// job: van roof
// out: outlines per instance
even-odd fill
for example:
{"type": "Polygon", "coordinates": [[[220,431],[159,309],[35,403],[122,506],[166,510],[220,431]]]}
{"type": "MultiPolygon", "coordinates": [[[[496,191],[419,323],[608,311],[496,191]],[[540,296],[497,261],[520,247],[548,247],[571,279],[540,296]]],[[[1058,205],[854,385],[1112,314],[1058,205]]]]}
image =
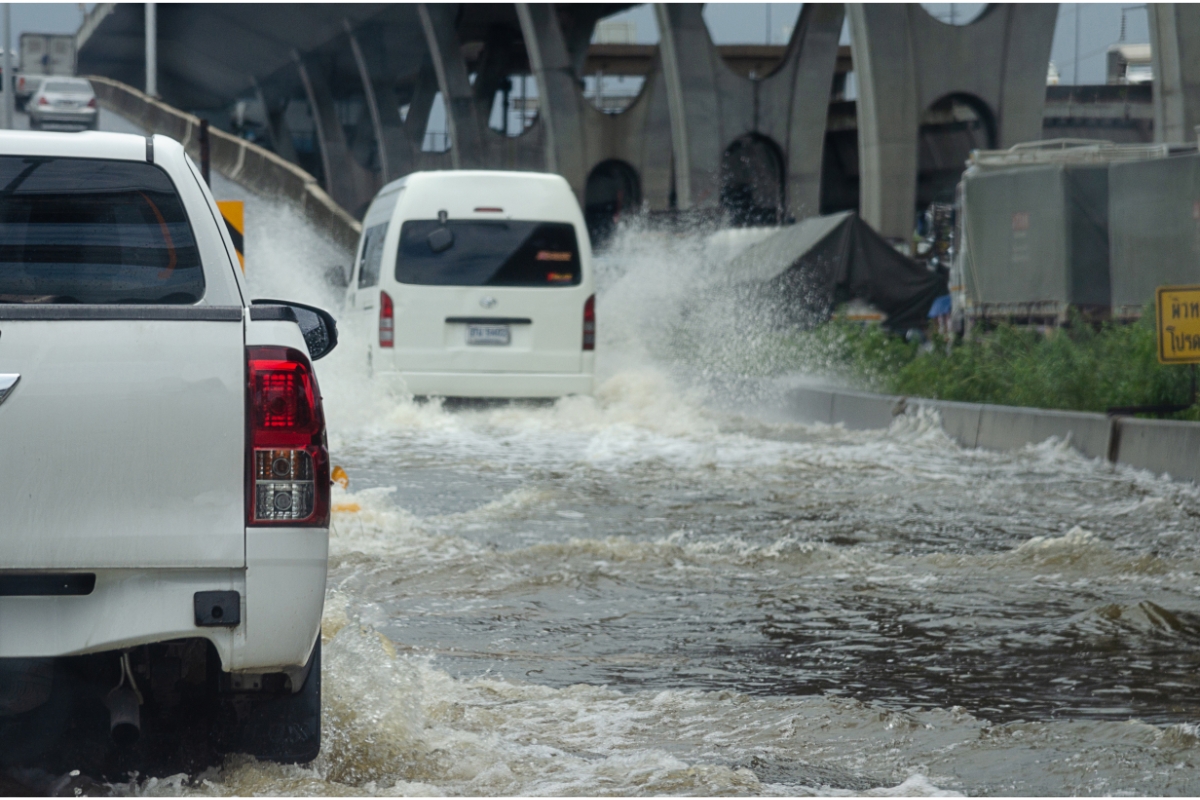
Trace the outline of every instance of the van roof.
{"type": "Polygon", "coordinates": [[[380,195],[408,186],[424,185],[428,182],[439,183],[447,181],[466,183],[470,184],[480,180],[496,179],[505,181],[537,183],[557,183],[570,188],[564,178],[556,173],[523,171],[483,170],[435,170],[431,171],[417,171],[390,182],[380,189],[380,195]]]}
{"type": "Polygon", "coordinates": [[[407,190],[399,202],[407,208],[420,208],[423,216],[433,218],[440,209],[455,218],[490,217],[493,213],[498,218],[561,221],[582,225],[582,214],[573,190],[562,176],[552,173],[487,170],[444,170],[412,173],[383,187],[374,202],[388,202],[387,198],[402,189],[407,190]]]}

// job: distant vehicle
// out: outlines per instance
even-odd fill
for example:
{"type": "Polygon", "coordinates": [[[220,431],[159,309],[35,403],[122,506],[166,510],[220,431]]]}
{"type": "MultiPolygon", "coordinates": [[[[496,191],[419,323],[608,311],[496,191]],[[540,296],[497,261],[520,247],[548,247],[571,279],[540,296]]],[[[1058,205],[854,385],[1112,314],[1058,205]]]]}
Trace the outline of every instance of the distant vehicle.
{"type": "Polygon", "coordinates": [[[366,355],[372,372],[399,375],[410,393],[418,396],[524,398],[543,398],[592,393],[595,355],[595,303],[591,248],[582,213],[570,186],[561,176],[528,172],[474,171],[416,172],[384,186],[367,211],[347,298],[348,311],[372,331],[366,355]]]}
{"type": "Polygon", "coordinates": [[[98,128],[98,109],[95,94],[88,80],[80,78],[50,78],[42,84],[26,106],[31,130],[40,130],[48,124],[56,126],[78,126],[94,130],[98,128]]]}
{"type": "Polygon", "coordinates": [[[312,363],[337,343],[332,317],[314,308],[275,301],[252,305],[218,207],[180,144],[166,137],[87,132],[75,134],[0,131],[4,243],[0,258],[0,747],[4,764],[59,756],[125,764],[146,750],[122,751],[141,737],[146,747],[170,747],[187,737],[263,759],[297,763],[315,758],[320,744],[320,626],[327,569],[330,475],[324,418],[312,363]]]}
{"type": "Polygon", "coordinates": [[[1106,59],[1106,83],[1111,84],[1140,84],[1153,82],[1151,48],[1150,44],[1113,44],[1108,49],[1106,59]]]}
{"type": "Polygon", "coordinates": [[[52,34],[22,33],[19,42],[19,62],[21,66],[16,78],[15,100],[18,107],[23,109],[34,94],[48,77],[76,76],[77,72],[77,55],[74,34],[52,34]]]}

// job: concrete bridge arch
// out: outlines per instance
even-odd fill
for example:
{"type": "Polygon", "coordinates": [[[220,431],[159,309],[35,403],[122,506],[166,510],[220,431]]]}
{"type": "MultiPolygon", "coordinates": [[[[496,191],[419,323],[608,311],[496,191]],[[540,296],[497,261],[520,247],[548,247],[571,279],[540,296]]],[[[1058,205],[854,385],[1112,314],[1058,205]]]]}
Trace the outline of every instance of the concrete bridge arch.
{"type": "Polygon", "coordinates": [[[917,4],[848,4],[856,76],[859,84],[858,126],[860,181],[860,211],[864,219],[886,237],[907,242],[913,230],[917,191],[919,115],[943,97],[970,97],[988,111],[999,148],[1041,138],[1046,76],[1058,4],[992,4],[970,24],[958,26],[940,22],[917,4]]]}

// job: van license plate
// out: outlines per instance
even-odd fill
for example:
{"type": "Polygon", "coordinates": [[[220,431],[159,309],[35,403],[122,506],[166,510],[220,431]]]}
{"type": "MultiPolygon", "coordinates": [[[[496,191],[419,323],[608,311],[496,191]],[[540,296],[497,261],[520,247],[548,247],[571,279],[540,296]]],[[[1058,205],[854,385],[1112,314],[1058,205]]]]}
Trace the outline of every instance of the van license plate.
{"type": "Polygon", "coordinates": [[[505,346],[511,344],[511,331],[508,325],[473,325],[467,325],[467,345],[498,345],[505,346]]]}

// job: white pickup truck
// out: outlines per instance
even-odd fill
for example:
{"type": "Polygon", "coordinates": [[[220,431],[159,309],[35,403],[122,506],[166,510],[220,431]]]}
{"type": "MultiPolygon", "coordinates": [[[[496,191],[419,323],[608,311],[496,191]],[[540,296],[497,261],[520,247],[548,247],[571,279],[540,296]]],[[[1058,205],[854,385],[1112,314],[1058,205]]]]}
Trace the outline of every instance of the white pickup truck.
{"type": "Polygon", "coordinates": [[[330,480],[323,411],[312,363],[337,344],[333,319],[316,308],[274,301],[250,301],[232,243],[197,168],[173,139],[120,134],[0,132],[0,768],[36,762],[65,770],[84,766],[108,774],[117,765],[184,752],[242,752],[273,761],[302,762],[315,758],[320,742],[320,625],[327,568],[330,480]]]}

